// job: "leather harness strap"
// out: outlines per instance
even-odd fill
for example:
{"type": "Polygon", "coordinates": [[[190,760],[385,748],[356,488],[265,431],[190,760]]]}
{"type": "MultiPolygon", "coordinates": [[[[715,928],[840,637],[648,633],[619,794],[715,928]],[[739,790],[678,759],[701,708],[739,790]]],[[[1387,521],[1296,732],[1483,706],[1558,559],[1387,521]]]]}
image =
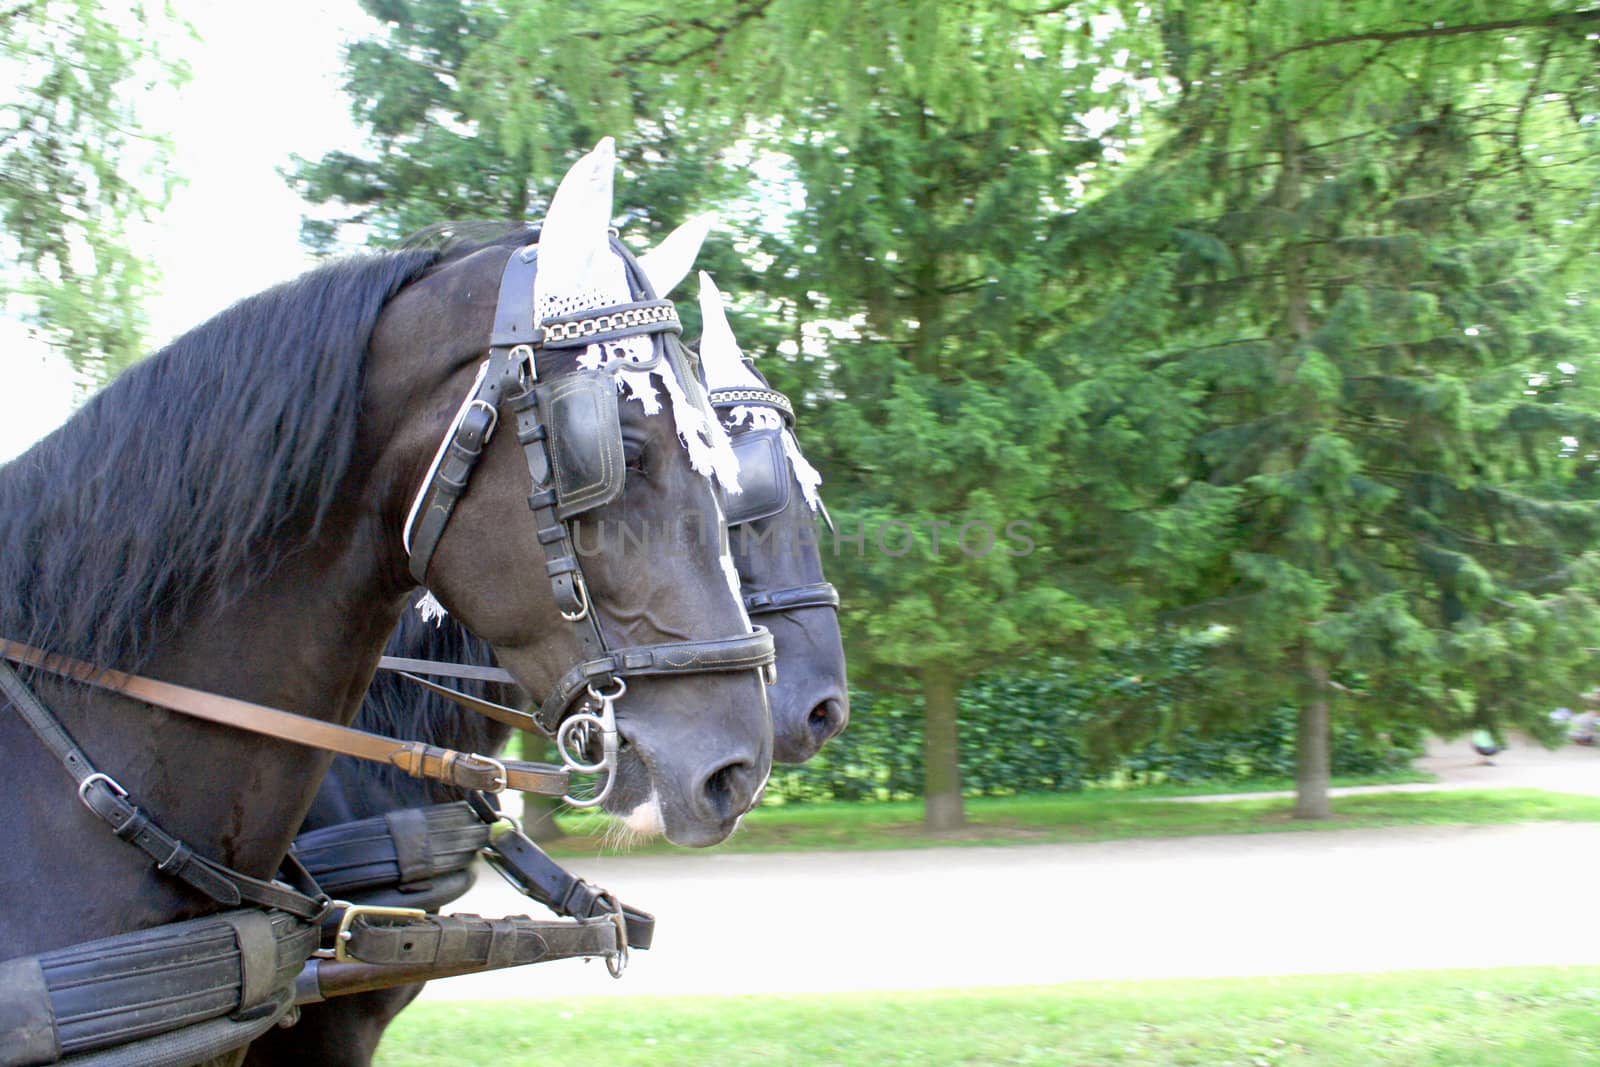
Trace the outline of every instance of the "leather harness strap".
{"type": "Polygon", "coordinates": [[[294,839],[293,852],[328,893],[359,903],[372,903],[364,894],[375,889],[394,889],[406,893],[426,891],[434,880],[469,867],[481,849],[490,843],[490,827],[465,801],[399,811],[303,832],[294,839]]]}
{"type": "Polygon", "coordinates": [[[813,584],[745,594],[744,600],[747,612],[751,615],[779,613],[810,607],[826,607],[837,609],[841,603],[837,588],[825,581],[813,584]]]}
{"type": "Polygon", "coordinates": [[[587,687],[607,679],[641,676],[660,676],[715,672],[732,672],[766,667],[775,661],[775,647],[770,632],[758,626],[753,633],[728,638],[657,644],[612,650],[572,668],[556,685],[535,716],[545,730],[553,732],[563,712],[587,687]]]}
{"type": "Polygon", "coordinates": [[[382,656],[379,661],[379,668],[407,673],[447,676],[461,679],[513,685],[519,684],[509,672],[499,667],[447,663],[440,661],[388,656],[382,656]]]}
{"type": "Polygon", "coordinates": [[[597,918],[620,912],[626,921],[628,947],[645,950],[652,946],[655,917],[619,901],[607,891],[580,879],[559,865],[533,841],[516,829],[496,835],[482,855],[504,878],[525,895],[543,904],[556,914],[578,918],[597,918]]]}
{"type": "MultiPolygon", "coordinates": [[[[750,592],[744,595],[744,604],[748,615],[773,614],[811,607],[828,607],[837,610],[841,605],[837,589],[831,583],[824,581],[808,585],[750,592]]],[[[759,387],[720,388],[710,391],[709,398],[714,408],[722,410],[751,405],[768,407],[779,412],[785,426],[794,428],[796,420],[793,404],[783,393],[764,385],[759,387]]],[[[747,359],[746,364],[752,374],[765,383],[765,379],[747,359]]]]}
{"type": "Polygon", "coordinates": [[[302,893],[286,885],[258,879],[201,856],[184,842],[165,831],[132,802],[126,789],[96,769],[58,721],[20,679],[9,664],[0,659],[0,690],[78,784],[78,793],[87,808],[109,824],[116,836],[143,850],[163,873],[178,879],[218,903],[231,907],[247,902],[281,910],[305,920],[318,920],[330,905],[325,895],[302,893]]]}
{"type": "MultiPolygon", "coordinates": [[[[502,271],[488,357],[441,447],[435,467],[418,492],[404,535],[412,576],[425,585],[429,562],[488,438],[496,426],[502,400],[512,409],[532,488],[528,500],[556,604],[578,643],[580,662],[561,679],[532,716],[425,682],[428,689],[519,728],[535,728],[553,738],[570,708],[590,688],[630,677],[764,669],[776,661],[771,636],[762,628],[730,637],[614,649],[606,642],[591,604],[571,526],[575,515],[603,501],[587,494],[575,499],[560,492],[550,438],[561,430],[545,408],[558,401],[570,384],[576,390],[585,376],[606,376],[609,372],[570,368],[542,381],[537,368],[539,350],[583,349],[589,345],[633,336],[682,332],[671,301],[658,300],[627,249],[614,239],[611,246],[628,266],[633,303],[583,311],[539,322],[534,305],[538,260],[536,244],[511,252],[502,271]]],[[[664,341],[657,337],[650,360],[626,365],[642,371],[672,357],[664,341]]],[[[682,368],[685,389],[699,380],[682,368]]]]}
{"type": "Polygon", "coordinates": [[[412,776],[436,779],[461,788],[497,792],[507,787],[558,797],[566,792],[570,783],[568,771],[550,766],[478,756],[415,741],[402,741],[187,687],[92,665],[0,638],[0,657],[194,717],[287,741],[395,766],[412,776]]]}
{"type": "Polygon", "coordinates": [[[536,920],[524,915],[490,920],[471,914],[408,916],[358,912],[346,930],[345,951],[358,962],[390,966],[402,965],[454,967],[464,965],[495,969],[576,956],[611,956],[618,951],[618,925],[608,917],[580,920],[536,920]]]}
{"type": "MultiPolygon", "coordinates": [[[[71,1062],[158,1063],[198,1061],[188,1058],[135,1055],[138,1044],[211,1021],[241,1024],[263,1019],[265,1030],[288,1010],[291,988],[304,961],[318,946],[318,927],[283,913],[252,910],[232,911],[116,935],[0,963],[0,1023],[16,1020],[24,1024],[26,1043],[17,1049],[14,1035],[0,1025],[0,1064],[52,1063],[64,1055],[71,1062]],[[111,1057],[113,1048],[125,1056],[102,1062],[95,1054],[111,1057]]],[[[221,1025],[226,1034],[239,1034],[239,1029],[221,1025]]],[[[245,1032],[237,1040],[249,1040],[253,1033],[245,1032]]]]}

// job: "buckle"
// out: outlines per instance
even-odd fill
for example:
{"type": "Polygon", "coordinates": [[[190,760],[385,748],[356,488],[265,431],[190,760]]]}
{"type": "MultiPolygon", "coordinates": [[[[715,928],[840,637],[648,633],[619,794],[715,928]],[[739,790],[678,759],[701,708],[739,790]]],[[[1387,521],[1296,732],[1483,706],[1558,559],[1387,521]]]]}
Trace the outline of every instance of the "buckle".
{"type": "Polygon", "coordinates": [[[127,798],[129,794],[115,779],[102,772],[94,772],[83,779],[79,784],[77,791],[80,801],[92,811],[86,793],[89,787],[98,781],[103,783],[117,796],[121,798],[127,798]]]}
{"type": "Polygon", "coordinates": [[[335,935],[334,959],[339,962],[360,962],[357,957],[350,955],[347,946],[354,936],[350,928],[354,920],[361,915],[383,915],[413,918],[425,918],[427,914],[423,909],[366,905],[361,905],[341,901],[334,904],[345,908],[335,935]]]}
{"type": "Polygon", "coordinates": [[[618,947],[616,954],[605,958],[608,973],[615,979],[620,979],[626,970],[629,960],[629,947],[627,925],[627,920],[621,903],[607,893],[602,897],[612,904],[615,909],[608,916],[617,929],[618,947]]]}

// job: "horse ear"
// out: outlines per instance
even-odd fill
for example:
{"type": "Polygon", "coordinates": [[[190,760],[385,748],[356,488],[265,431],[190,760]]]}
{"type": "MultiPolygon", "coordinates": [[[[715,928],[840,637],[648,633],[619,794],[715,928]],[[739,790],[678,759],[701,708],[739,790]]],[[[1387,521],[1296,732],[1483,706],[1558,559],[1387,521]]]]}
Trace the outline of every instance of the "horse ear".
{"type": "Polygon", "coordinates": [[[703,214],[690,219],[673,231],[656,246],[638,257],[638,263],[658,298],[664,298],[683,281],[697,256],[703,243],[716,221],[715,214],[703,214]]]}
{"type": "Polygon", "coordinates": [[[606,137],[571,167],[557,188],[542,226],[539,246],[541,258],[539,280],[548,279],[563,289],[580,287],[589,274],[596,256],[609,248],[607,236],[612,210],[615,157],[615,143],[612,137],[606,137]]]}
{"type": "Polygon", "coordinates": [[[708,388],[732,387],[747,384],[760,384],[747,368],[740,348],[727,319],[723,297],[708,272],[700,271],[698,277],[700,283],[699,300],[702,318],[702,334],[700,344],[700,355],[708,388]]]}

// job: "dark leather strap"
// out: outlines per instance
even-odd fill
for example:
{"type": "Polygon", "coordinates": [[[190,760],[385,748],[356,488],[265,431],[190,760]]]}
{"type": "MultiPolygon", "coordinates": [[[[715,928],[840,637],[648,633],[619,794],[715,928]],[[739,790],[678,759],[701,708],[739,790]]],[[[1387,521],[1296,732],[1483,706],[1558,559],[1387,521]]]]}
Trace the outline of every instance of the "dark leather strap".
{"type": "Polygon", "coordinates": [[[468,914],[415,917],[359,913],[349,925],[344,951],[356,961],[379,965],[474,966],[493,969],[580,956],[611,957],[619,952],[618,925],[611,920],[537,920],[521,915],[492,920],[468,914]]]}
{"type": "Polygon", "coordinates": [[[500,791],[503,787],[556,796],[566,794],[570,784],[568,771],[552,766],[489,758],[412,741],[402,741],[179,685],[94,666],[0,638],[0,657],[199,718],[287,741],[396,766],[414,777],[427,777],[470,790],[500,791]]]}
{"type": "MultiPolygon", "coordinates": [[[[61,1055],[73,1056],[127,1045],[224,1017],[240,1020],[280,1014],[297,973],[319,943],[318,928],[288,914],[248,910],[223,913],[103,938],[0,964],[0,1013],[17,1012],[35,1031],[28,1043],[41,1050],[44,1043],[36,1031],[40,1019],[48,1019],[61,1055]],[[8,993],[23,993],[34,1001],[30,1008],[10,1001],[8,993]],[[6,974],[24,976],[6,990],[6,974]]],[[[54,1059],[0,1058],[5,1064],[50,1062],[54,1059]]],[[[132,1057],[119,1062],[140,1063],[155,1061],[132,1057]]]]}
{"type": "Polygon", "coordinates": [[[530,713],[465,693],[430,681],[410,672],[396,672],[408,680],[460,706],[473,711],[495,721],[523,730],[542,730],[541,725],[530,713]]]}
{"type": "Polygon", "coordinates": [[[493,666],[457,664],[440,661],[384,656],[379,659],[379,668],[400,672],[513,685],[519,684],[509,672],[502,668],[493,666]]]}
{"type": "Polygon", "coordinates": [[[553,732],[567,709],[590,685],[607,679],[643,676],[660,676],[759,669],[775,662],[775,650],[771,634],[764,627],[756,627],[752,633],[726,638],[640,646],[614,650],[573,668],[559,681],[536,715],[545,730],[553,732]]]}
{"type": "Polygon", "coordinates": [[[491,363],[490,368],[463,410],[461,418],[446,441],[444,454],[431,482],[431,496],[410,534],[410,574],[420,584],[426,584],[427,566],[456,504],[466,488],[469,478],[496,423],[500,384],[497,378],[492,385],[488,380],[498,369],[491,363]]]}
{"type": "Polygon", "coordinates": [[[0,1065],[39,1065],[56,1063],[61,1052],[48,986],[37,956],[0,960],[0,1065]]]}
{"type": "Polygon", "coordinates": [[[744,596],[747,613],[753,615],[779,613],[811,607],[826,607],[838,609],[840,602],[838,591],[830,582],[820,582],[815,584],[749,593],[744,596]]]}
{"type": "Polygon", "coordinates": [[[610,893],[579,878],[559,865],[535,843],[515,829],[497,834],[482,855],[509,882],[525,895],[543,904],[558,915],[580,918],[599,918],[621,910],[626,920],[629,948],[647,950],[652,944],[655,921],[653,915],[630,907],[616,900],[610,893]]]}
{"type": "Polygon", "coordinates": [[[201,856],[181,840],[166,832],[131,801],[128,792],[111,778],[97,770],[60,723],[21,680],[9,664],[0,659],[0,691],[77,783],[79,796],[89,810],[108,823],[116,836],[143,850],[161,872],[178,879],[218,903],[231,907],[247,902],[281,910],[308,920],[318,918],[327,910],[327,897],[303,893],[283,884],[258,879],[201,856]]]}

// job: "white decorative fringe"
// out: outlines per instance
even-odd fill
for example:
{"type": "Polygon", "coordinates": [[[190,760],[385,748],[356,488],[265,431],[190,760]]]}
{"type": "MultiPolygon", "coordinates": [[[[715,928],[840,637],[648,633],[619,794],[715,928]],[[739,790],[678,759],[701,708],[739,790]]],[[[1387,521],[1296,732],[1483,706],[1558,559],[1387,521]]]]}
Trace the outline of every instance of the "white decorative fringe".
{"type": "Polygon", "coordinates": [[[424,595],[416,604],[416,609],[421,619],[425,622],[432,622],[437,626],[441,624],[448,614],[447,610],[437,599],[431,591],[426,591],[424,595]]]}
{"type": "Polygon", "coordinates": [[[794,475],[800,486],[804,497],[813,512],[821,511],[822,503],[819,488],[823,477],[803,456],[792,432],[785,428],[782,437],[785,452],[789,459],[794,475]]]}

